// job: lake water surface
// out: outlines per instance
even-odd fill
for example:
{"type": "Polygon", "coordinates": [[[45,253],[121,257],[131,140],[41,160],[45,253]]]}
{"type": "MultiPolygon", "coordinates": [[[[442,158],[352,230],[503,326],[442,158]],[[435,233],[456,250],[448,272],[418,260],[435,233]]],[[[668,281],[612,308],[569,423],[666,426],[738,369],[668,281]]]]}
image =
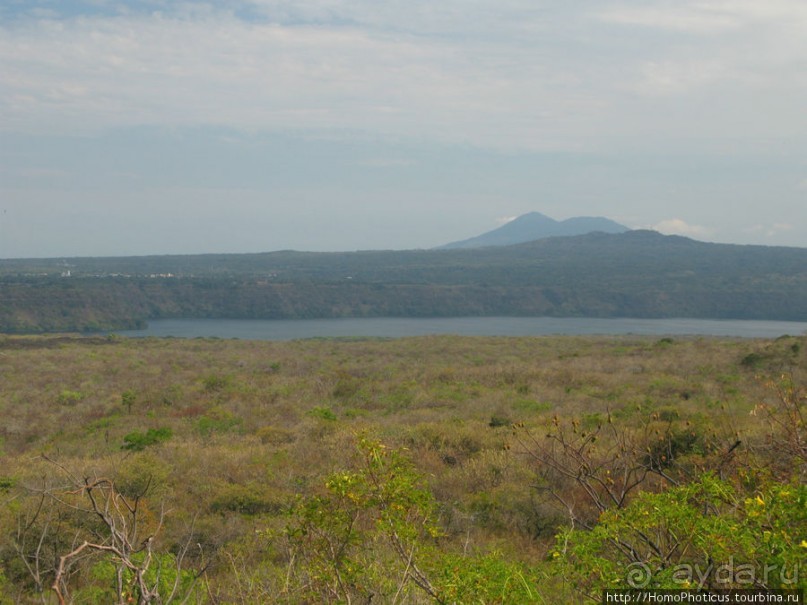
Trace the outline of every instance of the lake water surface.
{"type": "Polygon", "coordinates": [[[117,332],[122,336],[137,337],[209,337],[263,340],[289,340],[311,338],[357,337],[400,337],[439,334],[478,336],[596,335],[697,335],[743,337],[777,337],[783,335],[801,335],[807,333],[807,322],[759,321],[749,320],[654,319],[598,318],[499,317],[468,317],[464,318],[387,318],[283,320],[175,319],[152,320],[146,329],[117,332]]]}

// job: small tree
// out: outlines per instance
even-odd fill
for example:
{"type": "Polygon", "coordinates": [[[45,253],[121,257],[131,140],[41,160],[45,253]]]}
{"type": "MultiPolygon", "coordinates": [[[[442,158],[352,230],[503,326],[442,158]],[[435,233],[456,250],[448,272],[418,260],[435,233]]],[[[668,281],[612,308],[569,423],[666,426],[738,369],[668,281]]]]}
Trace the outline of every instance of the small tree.
{"type": "Polygon", "coordinates": [[[753,415],[764,420],[769,425],[765,443],[759,448],[767,453],[770,460],[786,472],[793,468],[799,469],[801,473],[801,481],[805,479],[807,471],[807,414],[805,414],[805,403],[807,403],[807,390],[795,382],[792,374],[785,373],[774,379],[766,382],[773,395],[772,401],[760,403],[752,410],[753,415]]]}
{"type": "Polygon", "coordinates": [[[658,414],[653,414],[635,429],[614,422],[610,414],[589,426],[577,419],[562,421],[556,415],[543,430],[530,428],[522,423],[514,426],[513,436],[518,452],[532,462],[536,472],[536,489],[556,502],[568,516],[572,525],[590,529],[602,513],[613,508],[622,508],[628,504],[630,496],[640,489],[659,489],[665,486],[676,485],[687,478],[687,470],[680,464],[681,459],[697,448],[702,450],[711,449],[699,443],[700,437],[693,427],[676,427],[673,420],[661,420],[658,414]]]}
{"type": "Polygon", "coordinates": [[[32,490],[35,496],[33,507],[20,507],[16,546],[24,566],[34,581],[36,590],[41,593],[48,580],[59,604],[70,603],[75,595],[84,594],[91,587],[85,586],[71,589],[71,583],[79,573],[95,581],[110,573],[111,589],[101,588],[92,592],[101,600],[144,605],[153,603],[168,604],[191,594],[199,574],[195,574],[186,568],[184,561],[191,539],[175,555],[160,551],[157,547],[157,537],[163,526],[164,512],[152,513],[145,497],[151,485],[147,480],[140,492],[127,496],[118,491],[113,481],[105,477],[76,477],[60,465],[46,458],[63,471],[69,480],[69,485],[32,490]]]}
{"type": "Polygon", "coordinates": [[[336,473],[326,481],[324,493],[300,500],[294,509],[287,533],[291,546],[290,577],[297,576],[298,590],[308,598],[323,602],[351,602],[361,596],[369,600],[376,594],[386,602],[398,602],[411,583],[437,601],[442,602],[436,589],[421,566],[421,556],[429,551],[429,545],[440,533],[434,521],[434,502],[430,493],[420,486],[420,479],[405,459],[379,442],[361,437],[358,444],[359,462],[357,470],[336,473]]]}
{"type": "Polygon", "coordinates": [[[806,578],[799,578],[798,570],[807,563],[807,546],[802,539],[807,528],[807,486],[773,484],[753,495],[741,496],[726,482],[707,475],[698,481],[673,488],[661,493],[641,493],[628,507],[606,511],[592,530],[569,529],[558,535],[553,555],[556,568],[567,582],[593,601],[600,602],[602,588],[794,588],[805,585],[806,578]]]}
{"type": "Polygon", "coordinates": [[[131,413],[133,404],[137,401],[137,394],[135,390],[131,389],[127,389],[121,393],[121,402],[123,406],[127,408],[127,413],[131,413]]]}

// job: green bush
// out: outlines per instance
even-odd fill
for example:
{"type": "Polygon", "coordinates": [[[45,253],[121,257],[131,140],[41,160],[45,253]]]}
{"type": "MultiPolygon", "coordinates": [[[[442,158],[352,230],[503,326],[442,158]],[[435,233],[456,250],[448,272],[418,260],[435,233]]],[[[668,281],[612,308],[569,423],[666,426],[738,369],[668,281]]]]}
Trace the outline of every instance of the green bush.
{"type": "Polygon", "coordinates": [[[76,404],[83,400],[85,396],[82,392],[65,389],[59,393],[57,400],[59,404],[71,406],[76,404]]]}
{"type": "Polygon", "coordinates": [[[545,575],[522,564],[507,561],[498,553],[494,552],[481,556],[449,555],[441,557],[438,569],[435,574],[435,583],[440,589],[440,602],[449,603],[520,604],[540,604],[559,601],[546,601],[539,591],[539,587],[545,584],[545,575]]]}
{"type": "MultiPolygon", "coordinates": [[[[81,588],[74,593],[73,603],[145,603],[133,573],[129,570],[123,567],[121,580],[123,591],[121,595],[116,594],[117,575],[121,569],[108,558],[96,563],[88,572],[90,585],[81,588]]],[[[194,586],[197,580],[194,573],[178,565],[177,557],[169,552],[154,556],[145,575],[145,583],[164,598],[173,594],[178,601],[195,596],[201,598],[194,586]]],[[[146,554],[142,552],[138,559],[144,559],[146,554]]],[[[190,602],[201,602],[196,599],[190,602]]]]}
{"type": "Polygon", "coordinates": [[[173,433],[171,429],[167,427],[153,429],[149,429],[145,432],[134,432],[124,435],[122,449],[132,451],[141,451],[147,447],[164,442],[171,438],[173,433]]]}
{"type": "Polygon", "coordinates": [[[126,457],[121,463],[115,476],[114,484],[117,491],[122,495],[131,499],[143,498],[147,493],[149,497],[162,497],[169,490],[171,470],[171,464],[152,451],[140,452],[126,457]]]}
{"type": "Polygon", "coordinates": [[[329,408],[321,406],[317,406],[308,411],[308,415],[312,417],[327,421],[333,421],[337,420],[337,417],[333,411],[329,408]]]}
{"type": "Polygon", "coordinates": [[[203,379],[203,385],[206,391],[213,392],[223,391],[233,385],[233,377],[229,375],[210,374],[203,379]]]}
{"type": "Polygon", "coordinates": [[[224,408],[216,407],[210,410],[204,415],[197,420],[196,424],[197,430],[203,437],[208,438],[214,433],[227,433],[242,425],[242,419],[236,416],[224,408]]]}
{"type": "Polygon", "coordinates": [[[137,394],[135,390],[131,389],[127,389],[121,393],[121,402],[124,407],[126,407],[128,413],[131,413],[131,409],[137,398],[137,394]]]}
{"type": "Polygon", "coordinates": [[[272,514],[279,514],[285,508],[281,503],[268,499],[261,494],[258,486],[249,486],[234,484],[230,484],[219,490],[210,505],[211,512],[218,513],[231,512],[248,515],[254,515],[267,513],[272,514]]]}
{"type": "Polygon", "coordinates": [[[421,480],[409,461],[379,442],[360,437],[357,470],[337,471],[326,480],[324,492],[301,499],[294,508],[286,532],[298,563],[297,576],[300,583],[297,589],[307,602],[349,601],[375,594],[389,598],[415,585],[434,597],[436,591],[420,566],[427,564],[432,549],[430,543],[441,534],[436,524],[435,503],[430,492],[422,487],[421,480]]]}
{"type": "Polygon", "coordinates": [[[488,424],[491,428],[508,427],[512,424],[512,420],[506,416],[496,415],[492,415],[488,424]]]}
{"type": "Polygon", "coordinates": [[[807,485],[773,484],[755,494],[738,495],[729,483],[708,475],[696,482],[676,487],[661,493],[642,493],[627,508],[605,511],[591,530],[571,529],[558,534],[553,555],[557,572],[598,601],[603,588],[791,588],[807,586],[807,578],[798,576],[798,570],[807,565],[807,543],[803,540],[807,527],[807,485]]]}
{"type": "Polygon", "coordinates": [[[12,605],[13,603],[11,596],[9,592],[10,588],[10,583],[7,579],[1,568],[0,570],[0,605],[12,605]]]}

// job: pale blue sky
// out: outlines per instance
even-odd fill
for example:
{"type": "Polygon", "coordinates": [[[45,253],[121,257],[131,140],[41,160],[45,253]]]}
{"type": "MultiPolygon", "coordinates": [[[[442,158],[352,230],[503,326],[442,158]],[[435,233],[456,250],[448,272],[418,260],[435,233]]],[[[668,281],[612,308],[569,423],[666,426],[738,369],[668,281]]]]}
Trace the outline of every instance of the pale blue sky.
{"type": "Polygon", "coordinates": [[[503,0],[372,0],[82,1],[0,0],[0,257],[406,248],[424,248],[480,234],[525,211],[539,211],[558,219],[582,215],[606,216],[633,228],[653,228],[709,241],[807,246],[807,4],[801,0],[583,0],[579,1],[503,0]]]}

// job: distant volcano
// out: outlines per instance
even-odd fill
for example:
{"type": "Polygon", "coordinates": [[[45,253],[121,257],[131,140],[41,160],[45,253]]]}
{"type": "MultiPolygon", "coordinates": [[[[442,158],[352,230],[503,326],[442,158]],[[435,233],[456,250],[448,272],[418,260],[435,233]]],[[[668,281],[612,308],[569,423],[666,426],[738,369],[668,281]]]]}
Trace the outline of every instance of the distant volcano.
{"type": "Polygon", "coordinates": [[[609,219],[601,217],[576,217],[561,221],[557,221],[538,212],[532,212],[520,216],[501,227],[472,238],[446,244],[437,248],[442,249],[471,248],[513,245],[549,237],[582,235],[593,232],[615,233],[622,233],[631,230],[626,227],[609,219]]]}

